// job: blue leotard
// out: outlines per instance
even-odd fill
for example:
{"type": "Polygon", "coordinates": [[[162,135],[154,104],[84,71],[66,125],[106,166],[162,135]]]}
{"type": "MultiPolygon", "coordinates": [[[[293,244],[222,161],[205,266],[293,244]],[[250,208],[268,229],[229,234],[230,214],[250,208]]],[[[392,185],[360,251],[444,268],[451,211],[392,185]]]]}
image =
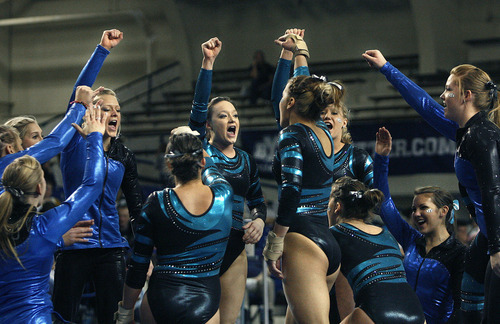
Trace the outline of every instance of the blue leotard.
{"type": "MultiPolygon", "coordinates": [[[[65,201],[59,206],[40,215],[34,214],[30,215],[27,227],[29,234],[25,240],[15,247],[24,268],[13,258],[4,259],[0,258],[0,323],[52,323],[52,304],[49,294],[49,276],[53,263],[53,255],[56,250],[56,243],[61,239],[62,235],[81,219],[88,207],[98,196],[101,190],[104,177],[104,156],[102,148],[102,135],[98,133],[92,133],[87,136],[87,148],[86,169],[84,178],[77,190],[65,201]]],[[[22,218],[30,206],[23,205],[12,212],[22,218]]]]}
{"type": "Polygon", "coordinates": [[[134,249],[127,275],[126,284],[133,288],[143,288],[153,248],[156,247],[158,263],[154,268],[148,291],[148,299],[156,321],[163,323],[203,323],[209,320],[216,312],[219,304],[220,290],[218,275],[229,236],[232,219],[232,190],[230,185],[215,168],[210,158],[203,174],[203,182],[211,187],[213,194],[213,201],[209,209],[201,215],[193,215],[186,209],[173,189],[168,188],[150,195],[138,220],[134,249]]]}
{"type": "Polygon", "coordinates": [[[328,229],[329,226],[327,212],[329,197],[333,180],[333,141],[324,123],[320,121],[316,124],[328,137],[330,141],[332,152],[329,156],[325,154],[324,149],[317,135],[307,126],[299,123],[288,126],[281,131],[278,140],[278,146],[273,165],[273,170],[280,192],[277,223],[283,226],[290,227],[288,232],[297,232],[307,237],[317,244],[325,253],[329,261],[328,275],[333,273],[338,269],[340,256],[338,245],[328,229]]]}
{"type": "MultiPolygon", "coordinates": [[[[371,188],[373,184],[373,161],[368,152],[351,144],[345,144],[335,155],[333,181],[343,176],[348,176],[361,181],[371,188]]],[[[279,112],[279,103],[281,99],[283,91],[289,78],[291,64],[290,60],[280,58],[277,67],[274,78],[271,99],[275,116],[279,129],[281,128],[279,122],[280,115],[279,112]]],[[[310,75],[309,70],[307,66],[299,66],[294,71],[294,76],[303,75],[310,75]]]]}
{"type": "Polygon", "coordinates": [[[204,142],[204,147],[221,173],[231,185],[234,193],[233,198],[233,210],[231,234],[221,270],[221,275],[227,270],[236,258],[243,250],[245,245],[242,239],[244,232],[242,228],[243,222],[244,207],[245,199],[253,218],[259,217],[265,221],[266,213],[266,208],[260,184],[260,180],[257,167],[253,157],[246,152],[235,147],[235,157],[228,157],[214,146],[208,143],[205,137],[206,131],[207,109],[211,88],[212,74],[212,70],[201,69],[196,86],[195,94],[189,124],[192,130],[196,130],[200,133],[200,137],[204,142]]]}
{"type": "Polygon", "coordinates": [[[342,252],[341,269],[353,290],[356,306],[361,308],[375,323],[423,323],[425,319],[422,309],[415,294],[407,282],[398,245],[393,236],[383,229],[380,233],[375,235],[364,232],[352,225],[345,223],[334,226],[330,229],[340,246],[342,252]]]}

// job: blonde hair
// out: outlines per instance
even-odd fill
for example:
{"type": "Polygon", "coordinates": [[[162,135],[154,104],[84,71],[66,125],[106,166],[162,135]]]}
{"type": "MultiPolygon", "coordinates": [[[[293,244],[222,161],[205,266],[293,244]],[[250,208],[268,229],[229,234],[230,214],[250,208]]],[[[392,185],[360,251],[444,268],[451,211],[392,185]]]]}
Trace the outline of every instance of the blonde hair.
{"type": "MultiPolygon", "coordinates": [[[[335,80],[327,83],[333,86],[334,92],[334,102],[333,107],[347,120],[347,124],[349,123],[350,115],[350,111],[345,103],[346,92],[347,92],[345,87],[343,83],[339,80],[335,80]]],[[[345,144],[352,144],[352,137],[346,125],[345,127],[342,127],[341,142],[345,144]]]]}
{"type": "Polygon", "coordinates": [[[490,111],[488,113],[490,120],[500,127],[500,103],[498,99],[496,86],[488,74],[475,66],[468,64],[464,64],[455,67],[449,72],[456,77],[456,81],[460,96],[463,98],[465,96],[465,92],[468,90],[475,94],[473,105],[481,110],[490,111]]]}
{"type": "Polygon", "coordinates": [[[118,98],[115,92],[112,90],[108,88],[103,88],[103,89],[94,95],[92,99],[93,104],[97,103],[97,100],[98,102],[100,96],[106,95],[110,95],[113,96],[118,99],[118,98]]]}
{"type": "Polygon", "coordinates": [[[318,120],[322,111],[329,105],[334,103],[338,88],[324,81],[323,79],[316,77],[304,76],[302,75],[291,79],[290,78],[288,91],[290,96],[295,99],[295,108],[298,114],[304,118],[310,120],[318,120]]]}
{"type": "Polygon", "coordinates": [[[4,255],[8,257],[14,258],[22,265],[15,248],[11,237],[19,232],[25,225],[28,216],[37,208],[33,204],[24,216],[13,222],[9,222],[13,209],[14,201],[17,200],[21,202],[25,202],[26,195],[38,195],[35,191],[38,184],[42,183],[43,177],[43,172],[40,163],[33,157],[26,155],[16,159],[6,167],[2,177],[2,184],[5,190],[0,196],[0,248],[3,253],[1,257],[5,259],[4,255]]]}
{"type": "Polygon", "coordinates": [[[19,135],[19,136],[22,140],[26,135],[27,131],[27,127],[31,124],[38,124],[35,117],[31,115],[22,115],[24,116],[20,116],[12,118],[5,122],[4,125],[13,127],[18,131],[19,135]]]}

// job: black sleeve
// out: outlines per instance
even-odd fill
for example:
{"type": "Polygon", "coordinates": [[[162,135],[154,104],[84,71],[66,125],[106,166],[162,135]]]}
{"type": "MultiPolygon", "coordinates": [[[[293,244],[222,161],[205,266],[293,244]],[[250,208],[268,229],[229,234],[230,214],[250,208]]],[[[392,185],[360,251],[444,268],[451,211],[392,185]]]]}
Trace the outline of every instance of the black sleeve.
{"type": "Polygon", "coordinates": [[[140,216],[142,207],[143,199],[142,190],[139,183],[138,178],[137,167],[136,163],[135,156],[130,150],[126,149],[125,152],[126,156],[125,161],[125,171],[122,182],[121,187],[126,200],[130,215],[131,220],[133,225],[135,219],[136,219],[140,216]]]}
{"type": "Polygon", "coordinates": [[[143,287],[145,283],[150,262],[154,247],[153,235],[153,225],[150,219],[153,217],[156,203],[158,199],[155,192],[150,195],[140,216],[136,220],[136,225],[133,251],[128,266],[126,277],[126,283],[130,288],[139,289],[143,287]]]}
{"type": "Polygon", "coordinates": [[[497,133],[487,128],[475,128],[472,132],[471,140],[467,142],[467,149],[475,172],[478,185],[480,189],[481,195],[484,218],[486,226],[488,241],[488,248],[491,255],[500,251],[500,153],[500,142],[497,133]]]}

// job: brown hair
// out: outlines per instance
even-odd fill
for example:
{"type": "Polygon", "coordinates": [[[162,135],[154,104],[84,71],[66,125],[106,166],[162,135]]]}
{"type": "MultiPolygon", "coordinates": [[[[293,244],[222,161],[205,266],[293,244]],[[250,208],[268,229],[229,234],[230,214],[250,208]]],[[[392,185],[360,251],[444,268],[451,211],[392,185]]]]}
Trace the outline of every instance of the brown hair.
{"type": "Polygon", "coordinates": [[[368,189],[365,184],[355,179],[348,177],[341,177],[334,182],[330,196],[335,202],[339,202],[343,204],[341,219],[345,220],[350,219],[357,219],[365,221],[370,220],[373,215],[373,211],[376,206],[383,201],[384,197],[383,193],[377,189],[368,189]]]}
{"type": "Polygon", "coordinates": [[[446,228],[451,235],[455,231],[453,226],[454,220],[452,217],[452,215],[454,219],[454,201],[452,194],[447,191],[439,187],[435,186],[426,186],[424,187],[419,187],[414,190],[414,195],[426,194],[430,195],[432,202],[439,208],[446,206],[448,206],[448,212],[445,219],[446,228]]]}
{"type": "Polygon", "coordinates": [[[170,136],[169,141],[167,145],[165,158],[167,163],[171,166],[171,172],[179,182],[184,183],[196,179],[199,175],[199,170],[201,167],[200,163],[203,156],[203,148],[201,140],[194,135],[185,133],[175,134],[170,136]]]}
{"type": "Polygon", "coordinates": [[[489,75],[484,71],[470,64],[465,64],[454,67],[449,73],[456,77],[456,81],[459,91],[460,96],[463,98],[467,90],[469,90],[475,94],[473,105],[481,110],[489,111],[489,116],[490,120],[500,127],[500,103],[497,94],[497,90],[496,86],[492,81],[489,75]]]}
{"type": "Polygon", "coordinates": [[[0,196],[0,247],[3,253],[8,257],[13,257],[22,265],[14,246],[11,237],[19,232],[25,224],[29,214],[35,210],[36,206],[31,206],[26,214],[18,220],[14,222],[8,222],[13,210],[14,200],[25,202],[25,195],[37,195],[35,191],[38,184],[42,183],[43,173],[40,163],[33,157],[26,155],[16,159],[6,167],[2,177],[2,184],[5,190],[0,196]]]}

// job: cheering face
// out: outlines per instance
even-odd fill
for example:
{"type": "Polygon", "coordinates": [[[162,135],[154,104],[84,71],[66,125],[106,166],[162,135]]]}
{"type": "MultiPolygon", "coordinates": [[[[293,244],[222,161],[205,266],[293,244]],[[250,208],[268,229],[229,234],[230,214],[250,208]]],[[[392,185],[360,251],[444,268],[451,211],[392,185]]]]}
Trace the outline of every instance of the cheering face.
{"type": "Polygon", "coordinates": [[[459,114],[460,108],[463,104],[463,100],[460,95],[455,75],[451,74],[448,79],[445,86],[445,90],[443,92],[439,97],[443,100],[444,112],[445,117],[453,121],[458,122],[459,120],[459,114]]]}
{"type": "Polygon", "coordinates": [[[340,109],[332,104],[327,107],[326,109],[322,111],[321,116],[322,120],[324,121],[328,128],[333,139],[341,138],[342,134],[342,128],[347,126],[347,120],[340,111],[340,109]]]}
{"type": "Polygon", "coordinates": [[[115,137],[118,135],[118,131],[121,124],[121,119],[120,106],[116,97],[112,95],[101,95],[97,98],[103,100],[101,107],[101,111],[103,118],[106,111],[108,114],[106,122],[106,128],[104,136],[111,137],[115,137]]]}
{"type": "Polygon", "coordinates": [[[222,147],[224,147],[235,144],[239,133],[239,129],[240,125],[237,111],[232,103],[225,101],[221,101],[213,106],[213,108],[211,119],[208,124],[208,128],[212,130],[214,134],[212,144],[222,147]]]}
{"type": "Polygon", "coordinates": [[[420,194],[415,196],[413,200],[412,211],[412,215],[413,221],[417,229],[421,234],[426,235],[433,233],[438,231],[439,227],[443,226],[446,227],[445,223],[445,219],[446,215],[443,211],[443,208],[438,208],[432,201],[432,194],[420,194]]]}
{"type": "Polygon", "coordinates": [[[36,123],[31,123],[26,126],[26,131],[25,136],[21,139],[22,141],[22,149],[26,149],[41,141],[43,138],[42,134],[42,130],[38,124],[36,123]]]}

